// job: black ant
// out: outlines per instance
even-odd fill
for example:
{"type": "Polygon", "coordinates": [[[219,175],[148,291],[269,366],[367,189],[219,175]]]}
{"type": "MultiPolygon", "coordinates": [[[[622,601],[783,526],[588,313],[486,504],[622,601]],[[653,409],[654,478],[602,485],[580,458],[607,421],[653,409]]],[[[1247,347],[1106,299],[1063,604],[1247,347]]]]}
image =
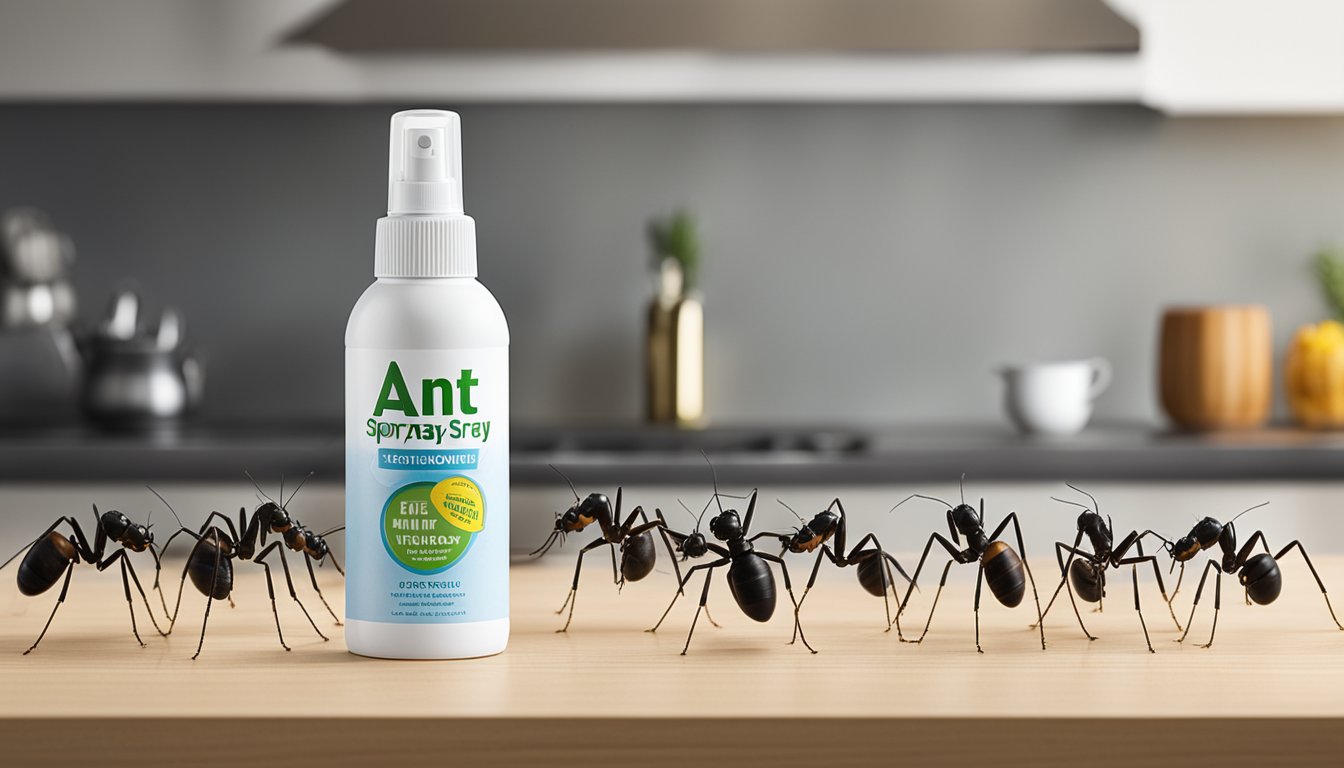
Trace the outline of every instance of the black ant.
{"type": "MultiPolygon", "coordinates": [[[[198,532],[186,528],[171,505],[159,494],[151,488],[178,521],[180,528],[172,537],[185,533],[196,541],[184,567],[172,619],[174,626],[179,612],[185,581],[189,575],[197,590],[207,597],[200,638],[193,659],[198,658],[202,650],[212,602],[231,598],[234,585],[233,560],[254,560],[263,566],[280,645],[287,651],[291,650],[284,640],[278,615],[270,566],[264,559],[273,551],[278,551],[290,596],[300,608],[314,630],[323,641],[330,639],[322,633],[297,595],[281,542],[264,545],[267,533],[285,534],[296,526],[286,510],[288,505],[298,493],[298,488],[282,504],[269,499],[257,508],[249,520],[245,508],[240,508],[238,528],[227,515],[212,510],[198,532]],[[222,521],[228,532],[210,523],[215,517],[222,521]],[[260,553],[255,552],[259,537],[263,548],[260,553]]],[[[294,541],[303,545],[303,550],[308,556],[309,536],[314,536],[312,551],[329,554],[323,537],[339,528],[321,534],[313,534],[305,529],[293,536],[294,541]]],[[[309,569],[315,589],[320,593],[309,562],[309,569]]]]}
{"type": "Polygon", "coordinates": [[[1234,523],[1241,515],[1270,503],[1266,502],[1244,510],[1225,525],[1210,517],[1199,520],[1187,535],[1167,546],[1174,563],[1181,562],[1183,577],[1184,564],[1200,552],[1219,544],[1222,551],[1221,563],[1210,558],[1202,574],[1184,633],[1176,642],[1183,642],[1187,636],[1210,569],[1216,572],[1214,615],[1209,641],[1199,647],[1208,648],[1213,644],[1221,598],[1221,575],[1237,573],[1239,582],[1244,588],[1248,604],[1252,601],[1260,605],[1267,605],[1275,601],[1281,593],[1282,577],[1278,562],[1295,547],[1300,551],[1322,594],[1332,619],[1339,629],[1344,630],[1333,610],[1325,586],[1300,541],[1294,540],[1275,555],[1271,555],[1263,531],[1257,530],[1239,550],[1234,523]],[[1258,542],[1265,549],[1264,553],[1251,556],[1258,542]]]}
{"type": "Polygon", "coordinates": [[[1148,650],[1154,652],[1141,610],[1137,569],[1138,564],[1151,563],[1162,596],[1179,631],[1181,627],[1170,604],[1155,555],[1145,555],[1142,543],[1144,537],[1157,534],[1150,530],[1140,533],[1132,531],[1113,547],[1113,526],[1109,516],[1103,520],[1099,513],[1099,504],[1091,494],[1066,482],[1068,487],[1085,495],[1092,501],[1092,508],[1074,501],[1051,497],[1056,501],[1084,509],[1077,519],[1077,534],[1071,547],[1057,540],[1055,548],[1061,571],[1061,580],[1042,614],[1042,620],[1049,612],[1061,589],[1068,588],[1070,600],[1081,629],[1089,640],[1096,640],[1085,626],[1075,598],[1075,593],[1086,602],[1100,604],[1105,594],[1107,569],[1131,565],[1134,594],[1134,606],[1143,630],[1148,650]],[[1089,539],[1093,552],[1078,549],[1084,536],[1089,539]],[[1137,551],[1137,557],[1125,557],[1131,548],[1137,551]]]}
{"type": "MultiPolygon", "coordinates": [[[[614,511],[608,497],[601,493],[593,493],[581,500],[576,489],[567,476],[555,467],[550,467],[569,484],[576,501],[564,514],[557,513],[554,528],[542,546],[532,552],[530,556],[544,556],[557,539],[563,540],[567,533],[580,532],[595,522],[601,527],[601,536],[583,547],[579,552],[571,588],[557,615],[570,608],[565,624],[556,633],[566,632],[572,621],[584,554],[601,546],[612,546],[613,578],[618,587],[623,587],[626,581],[640,581],[651,573],[656,563],[656,545],[651,531],[661,526],[658,521],[649,521],[641,505],[636,507],[625,520],[621,521],[622,488],[618,487],[614,511]],[[616,563],[616,548],[618,544],[621,555],[619,568],[616,563]]],[[[669,555],[676,561],[669,543],[669,555]]]]}
{"type": "Polygon", "coordinates": [[[731,593],[742,612],[755,621],[766,622],[773,616],[777,600],[775,582],[769,563],[776,563],[780,566],[786,589],[793,605],[795,629],[808,651],[816,653],[803,634],[798,621],[798,603],[794,596],[786,563],[780,556],[755,551],[752,543],[757,539],[778,535],[767,532],[748,537],[758,494],[755,488],[749,495],[745,518],[740,518],[736,510],[722,508],[715,472],[713,500],[718,503],[719,514],[711,519],[709,525],[711,534],[726,546],[705,541],[706,548],[720,557],[716,561],[693,565],[679,582],[677,591],[659,623],[649,631],[656,631],[697,570],[708,570],[698,607],[681,654],[686,655],[700,613],[705,610],[714,568],[729,566],[727,579],[731,593]]]}
{"type": "Polygon", "coordinates": [[[158,626],[145,593],[127,553],[149,551],[154,558],[156,573],[161,566],[150,525],[135,524],[123,513],[113,510],[102,513],[93,505],[95,535],[92,547],[75,516],[59,517],[40,535],[0,565],[0,571],[26,550],[28,554],[21,560],[17,573],[17,584],[20,592],[26,596],[35,596],[45,593],[64,577],[58,599],[39,636],[23,655],[31,653],[43,639],[61,605],[65,601],[75,565],[81,563],[93,564],[100,573],[119,561],[125,598],[128,605],[133,635],[142,648],[146,646],[138,632],[130,587],[132,580],[140,595],[153,625],[162,637],[167,634],[158,626]],[[116,551],[103,560],[109,540],[117,545],[116,551]],[[56,530],[63,523],[70,527],[71,535],[67,536],[56,530]]]}
{"type": "Polygon", "coordinates": [[[978,564],[974,606],[976,646],[978,652],[983,653],[979,637],[979,610],[982,580],[987,583],[996,599],[1007,607],[1017,607],[1024,599],[1026,583],[1030,582],[1038,616],[1037,623],[1041,639],[1041,648],[1046,649],[1040,607],[1034,578],[1026,561],[1022,535],[1015,511],[1009,513],[988,537],[984,530],[984,501],[982,497],[979,511],[965,503],[963,487],[961,504],[954,506],[938,498],[919,494],[912,494],[894,506],[893,510],[915,497],[935,501],[947,507],[947,521],[952,538],[951,542],[936,531],[931,535],[924,549],[907,593],[898,610],[898,617],[904,611],[931,548],[935,542],[943,546],[951,557],[944,568],[925,627],[918,639],[908,640],[902,636],[898,624],[898,636],[902,642],[921,643],[927,634],[940,595],[952,564],[978,564]],[[999,537],[1011,522],[1021,555],[999,537]],[[960,549],[959,533],[967,539],[967,548],[960,549]]]}
{"type": "Polygon", "coordinates": [[[840,569],[856,565],[859,584],[870,594],[883,597],[886,613],[886,627],[889,632],[892,622],[888,592],[897,590],[891,570],[892,565],[910,583],[910,578],[896,559],[885,552],[874,534],[868,533],[846,554],[847,523],[845,509],[837,496],[829,506],[810,520],[804,520],[794,509],[777,498],[778,503],[795,515],[801,525],[791,534],[775,534],[783,546],[782,552],[802,554],[819,550],[810,577],[798,602],[799,611],[816,581],[824,556],[840,569]],[[828,543],[833,537],[835,546],[834,552],[828,543]],[[870,541],[874,548],[864,549],[870,541]]]}
{"type": "MultiPolygon", "coordinates": [[[[698,516],[679,499],[677,501],[694,521],[694,526],[690,534],[674,531],[668,524],[660,509],[655,507],[655,515],[660,524],[660,531],[665,538],[677,542],[673,547],[673,565],[679,587],[678,595],[685,594],[681,587],[682,577],[675,555],[680,553],[682,562],[703,557],[711,552],[711,547],[705,535],[699,528],[704,515],[714,503],[712,496],[698,516]]],[[[708,621],[716,628],[720,626],[713,618],[706,604],[705,614],[708,621]]],[[[656,632],[667,615],[666,611],[656,626],[644,631],[656,632]]]]}

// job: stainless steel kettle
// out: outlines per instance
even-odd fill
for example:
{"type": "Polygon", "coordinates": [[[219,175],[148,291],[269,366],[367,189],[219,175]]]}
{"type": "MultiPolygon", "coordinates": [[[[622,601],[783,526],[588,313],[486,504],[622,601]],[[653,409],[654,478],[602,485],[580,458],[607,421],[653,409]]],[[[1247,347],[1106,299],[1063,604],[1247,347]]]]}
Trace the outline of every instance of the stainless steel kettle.
{"type": "Polygon", "coordinates": [[[139,332],[139,298],[133,291],[123,291],[115,297],[107,319],[81,343],[84,371],[82,400],[85,413],[95,423],[112,430],[149,431],[173,427],[200,403],[204,385],[204,369],[195,356],[181,352],[182,322],[176,311],[165,309],[153,334],[139,332]]]}

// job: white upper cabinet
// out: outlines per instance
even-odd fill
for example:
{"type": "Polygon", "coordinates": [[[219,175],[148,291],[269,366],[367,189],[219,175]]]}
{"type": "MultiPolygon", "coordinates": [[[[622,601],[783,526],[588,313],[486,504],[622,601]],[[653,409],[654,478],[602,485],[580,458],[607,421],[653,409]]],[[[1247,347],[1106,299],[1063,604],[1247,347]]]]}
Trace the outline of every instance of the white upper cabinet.
{"type": "Polygon", "coordinates": [[[1344,112],[1344,49],[1331,39],[1344,21],[1344,0],[700,0],[181,0],[0,0],[0,100],[310,100],[777,102],[965,102],[1142,103],[1173,113],[1344,112]]]}
{"type": "Polygon", "coordinates": [[[1344,46],[1339,43],[1344,27],[1344,0],[1106,0],[1141,29],[1142,92],[1145,103],[1172,114],[1344,113],[1344,46]]]}

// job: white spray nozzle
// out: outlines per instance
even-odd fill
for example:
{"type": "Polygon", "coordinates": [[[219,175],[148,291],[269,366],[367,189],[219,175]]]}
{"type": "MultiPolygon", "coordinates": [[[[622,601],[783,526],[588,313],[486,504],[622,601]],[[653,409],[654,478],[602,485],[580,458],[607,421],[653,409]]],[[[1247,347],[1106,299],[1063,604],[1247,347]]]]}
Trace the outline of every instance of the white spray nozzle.
{"type": "Polygon", "coordinates": [[[388,214],[394,214],[460,215],[464,213],[462,187],[460,118],[456,113],[442,110],[413,110],[395,113],[391,123],[388,214]]]}

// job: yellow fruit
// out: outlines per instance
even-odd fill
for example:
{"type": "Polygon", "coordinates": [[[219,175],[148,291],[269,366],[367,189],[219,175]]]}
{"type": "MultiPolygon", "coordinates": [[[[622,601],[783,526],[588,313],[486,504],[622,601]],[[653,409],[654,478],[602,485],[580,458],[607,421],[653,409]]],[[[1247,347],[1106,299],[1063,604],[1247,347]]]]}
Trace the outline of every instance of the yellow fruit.
{"type": "Polygon", "coordinates": [[[1319,428],[1333,428],[1344,427],[1344,325],[1334,320],[1328,320],[1313,326],[1309,325],[1299,329],[1289,349],[1285,363],[1285,389],[1289,405],[1298,421],[1305,426],[1319,428]]]}

